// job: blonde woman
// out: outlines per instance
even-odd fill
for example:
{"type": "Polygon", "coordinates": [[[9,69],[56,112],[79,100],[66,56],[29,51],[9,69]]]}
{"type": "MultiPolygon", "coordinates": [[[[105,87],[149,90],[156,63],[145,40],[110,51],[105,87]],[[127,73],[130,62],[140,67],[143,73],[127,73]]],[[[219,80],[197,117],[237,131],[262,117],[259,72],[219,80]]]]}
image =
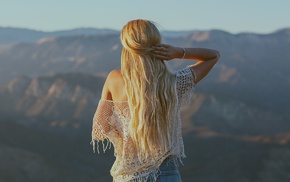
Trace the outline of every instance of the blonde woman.
{"type": "MultiPolygon", "coordinates": [[[[218,51],[200,48],[183,48],[162,44],[160,32],[152,21],[138,19],[128,22],[122,29],[120,38],[123,46],[121,58],[122,63],[121,70],[114,70],[109,73],[104,85],[100,101],[93,119],[92,139],[92,143],[95,149],[95,141],[102,141],[104,151],[113,143],[116,159],[110,171],[114,181],[142,181],[175,182],[182,181],[178,169],[178,164],[185,156],[181,127],[180,108],[185,101],[189,98],[195,85],[206,76],[219,59],[219,55],[218,51]],[[165,62],[176,58],[192,60],[197,60],[196,64],[190,65],[174,74],[167,69],[165,62]]],[[[97,149],[99,153],[99,147],[97,144],[97,149]]]]}

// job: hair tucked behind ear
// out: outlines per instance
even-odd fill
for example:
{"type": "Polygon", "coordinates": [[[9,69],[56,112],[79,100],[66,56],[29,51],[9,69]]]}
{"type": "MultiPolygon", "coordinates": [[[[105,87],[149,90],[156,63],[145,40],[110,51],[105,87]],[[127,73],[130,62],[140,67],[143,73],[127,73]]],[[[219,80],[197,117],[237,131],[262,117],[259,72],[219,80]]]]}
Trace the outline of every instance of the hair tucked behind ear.
{"type": "Polygon", "coordinates": [[[174,122],[176,113],[177,99],[174,83],[175,83],[175,76],[169,72],[163,60],[157,60],[152,53],[152,46],[161,43],[161,36],[159,31],[153,23],[147,20],[135,20],[127,23],[123,28],[121,34],[121,42],[123,46],[121,60],[122,58],[122,66],[121,71],[125,81],[125,87],[128,98],[128,101],[131,114],[131,121],[129,127],[130,136],[131,136],[139,157],[145,157],[152,156],[157,149],[160,152],[165,152],[170,149],[172,140],[171,137],[171,123],[174,122]]]}

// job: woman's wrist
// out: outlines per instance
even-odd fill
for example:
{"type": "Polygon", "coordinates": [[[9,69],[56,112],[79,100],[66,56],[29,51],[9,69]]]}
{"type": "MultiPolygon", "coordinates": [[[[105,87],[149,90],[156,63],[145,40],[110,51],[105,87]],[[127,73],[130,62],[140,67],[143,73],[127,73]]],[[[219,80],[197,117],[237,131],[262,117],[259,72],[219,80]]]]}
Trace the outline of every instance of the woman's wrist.
{"type": "Polygon", "coordinates": [[[181,59],[185,59],[186,53],[186,49],[182,47],[178,47],[178,51],[177,56],[178,54],[177,58],[181,59]]]}
{"type": "Polygon", "coordinates": [[[186,50],[187,49],[183,48],[182,49],[183,54],[181,59],[185,59],[186,54],[186,50]]]}
{"type": "Polygon", "coordinates": [[[185,50],[186,49],[179,47],[177,47],[177,53],[176,58],[183,59],[184,59],[185,55],[184,53],[186,52],[184,52],[185,50]]]}

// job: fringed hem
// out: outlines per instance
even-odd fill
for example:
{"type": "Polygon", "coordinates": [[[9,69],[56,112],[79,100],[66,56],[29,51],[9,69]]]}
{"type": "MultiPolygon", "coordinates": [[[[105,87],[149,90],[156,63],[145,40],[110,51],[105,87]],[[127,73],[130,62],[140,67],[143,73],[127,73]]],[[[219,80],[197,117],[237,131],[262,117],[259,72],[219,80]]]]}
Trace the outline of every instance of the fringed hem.
{"type": "Polygon", "coordinates": [[[104,154],[107,149],[111,149],[112,144],[110,140],[109,139],[105,139],[101,141],[97,140],[93,140],[89,143],[93,146],[93,151],[95,154],[95,149],[97,145],[97,153],[100,154],[99,146],[99,142],[103,142],[102,143],[103,152],[104,154]]]}

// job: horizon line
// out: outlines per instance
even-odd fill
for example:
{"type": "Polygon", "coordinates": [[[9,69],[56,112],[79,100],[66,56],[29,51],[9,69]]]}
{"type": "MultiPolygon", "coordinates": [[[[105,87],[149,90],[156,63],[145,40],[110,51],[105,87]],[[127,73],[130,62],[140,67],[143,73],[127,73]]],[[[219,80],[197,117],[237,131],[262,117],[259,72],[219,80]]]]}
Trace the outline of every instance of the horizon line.
{"type": "MultiPolygon", "coordinates": [[[[0,29],[6,29],[4,28],[10,29],[8,28],[13,29],[26,30],[39,32],[46,33],[52,33],[59,32],[76,30],[87,29],[102,30],[106,30],[119,32],[122,31],[117,29],[111,28],[100,28],[91,26],[83,26],[72,28],[68,28],[56,30],[43,30],[32,28],[23,27],[11,26],[4,26],[0,25],[0,29]]],[[[245,34],[249,33],[258,34],[270,34],[284,30],[290,29],[290,26],[286,27],[278,28],[276,30],[266,33],[251,31],[247,31],[233,32],[223,29],[216,28],[208,29],[200,30],[202,29],[192,29],[176,30],[172,30],[168,29],[160,30],[160,32],[205,32],[217,30],[215,31],[221,31],[226,32],[232,34],[245,34]]]]}

